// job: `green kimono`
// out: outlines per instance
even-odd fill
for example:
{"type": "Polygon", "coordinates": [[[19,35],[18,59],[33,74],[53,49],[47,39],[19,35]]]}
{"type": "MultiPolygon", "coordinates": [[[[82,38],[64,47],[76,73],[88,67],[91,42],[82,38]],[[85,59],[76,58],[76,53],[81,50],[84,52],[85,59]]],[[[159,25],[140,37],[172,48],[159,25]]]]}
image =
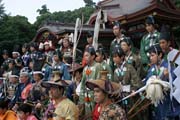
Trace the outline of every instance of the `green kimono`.
{"type": "Polygon", "coordinates": [[[149,54],[148,51],[151,46],[159,43],[159,38],[160,34],[159,32],[155,30],[151,35],[151,33],[144,35],[141,41],[140,51],[141,61],[144,67],[145,71],[149,70],[148,69],[148,65],[150,62],[149,58],[149,54]]]}
{"type": "MultiPolygon", "coordinates": [[[[114,81],[118,83],[121,83],[122,87],[122,97],[125,97],[129,95],[132,91],[136,91],[138,89],[142,86],[141,82],[134,67],[130,64],[125,63],[123,68],[122,69],[121,71],[120,68],[116,68],[114,72],[114,81]]],[[[140,96],[135,96],[134,97],[124,100],[121,105],[124,106],[122,107],[128,111],[130,110],[137,100],[138,99],[136,98],[140,96]]],[[[133,120],[141,120],[139,119],[134,119],[133,117],[133,120]]],[[[128,115],[127,117],[129,117],[128,115]]]]}
{"type": "Polygon", "coordinates": [[[120,83],[124,86],[130,86],[128,87],[129,89],[130,90],[125,89],[128,90],[124,92],[131,92],[133,90],[138,90],[136,89],[140,88],[141,84],[139,77],[137,74],[137,73],[134,67],[130,64],[125,63],[124,65],[125,66],[121,68],[123,69],[117,68],[115,69],[114,74],[114,81],[118,83],[120,83]]]}
{"type": "Polygon", "coordinates": [[[141,78],[142,78],[146,77],[143,75],[143,67],[141,61],[140,55],[138,54],[136,54],[132,52],[130,54],[125,56],[125,59],[127,64],[131,64],[135,69],[137,71],[137,75],[141,78]]]}
{"type": "Polygon", "coordinates": [[[109,80],[113,81],[113,73],[111,68],[110,65],[108,65],[104,60],[101,64],[100,62],[101,67],[101,71],[105,70],[108,71],[108,76],[109,80]]]}
{"type": "Polygon", "coordinates": [[[87,80],[95,80],[99,78],[100,77],[99,72],[101,68],[101,65],[98,63],[94,62],[92,66],[85,66],[84,70],[83,68],[83,73],[81,83],[80,82],[81,86],[79,100],[79,104],[84,104],[85,106],[85,111],[83,112],[86,112],[82,114],[86,115],[91,114],[91,113],[94,108],[95,104],[94,102],[93,91],[89,90],[85,85],[87,80]]]}

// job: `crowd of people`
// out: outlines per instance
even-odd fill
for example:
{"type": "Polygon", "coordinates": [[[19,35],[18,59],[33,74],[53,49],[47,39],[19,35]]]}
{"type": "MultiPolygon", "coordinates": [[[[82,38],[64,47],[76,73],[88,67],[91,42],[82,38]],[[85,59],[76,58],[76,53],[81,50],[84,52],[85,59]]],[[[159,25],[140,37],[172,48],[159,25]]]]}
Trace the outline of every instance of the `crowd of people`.
{"type": "Polygon", "coordinates": [[[167,83],[168,85],[170,73],[174,81],[177,76],[173,73],[173,68],[177,68],[176,64],[171,63],[172,70],[168,70],[168,53],[174,48],[171,47],[171,34],[166,26],[162,26],[160,33],[156,29],[156,22],[152,16],[148,16],[145,22],[147,33],[142,38],[139,52],[135,50],[131,38],[122,34],[122,25],[117,21],[113,23],[113,31],[115,38],[110,45],[110,53],[107,54],[105,49],[102,44],[99,44],[96,51],[92,45],[93,41],[93,33],[88,31],[87,40],[87,44],[83,52],[82,59],[82,63],[76,63],[73,57],[73,44],[68,36],[66,36],[59,42],[60,46],[56,48],[53,47],[51,39],[40,43],[33,42],[25,43],[22,47],[22,51],[18,51],[18,49],[14,49],[11,56],[8,50],[4,50],[2,55],[4,60],[1,65],[0,74],[0,120],[180,120],[180,103],[174,98],[170,98],[170,87],[167,86],[167,90],[160,86],[156,91],[156,87],[148,90],[139,92],[138,95],[136,91],[150,83],[148,79],[155,79],[167,83]],[[145,95],[150,93],[152,91],[154,92],[151,94],[160,93],[160,101],[158,98],[150,99],[145,95]],[[127,99],[122,99],[129,96],[127,99]]]}

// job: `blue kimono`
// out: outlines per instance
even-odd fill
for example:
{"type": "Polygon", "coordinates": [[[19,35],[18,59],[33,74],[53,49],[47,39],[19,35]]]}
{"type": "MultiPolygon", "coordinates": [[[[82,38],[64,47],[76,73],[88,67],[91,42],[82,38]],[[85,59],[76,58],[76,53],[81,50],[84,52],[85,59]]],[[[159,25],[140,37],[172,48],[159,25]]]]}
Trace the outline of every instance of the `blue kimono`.
{"type": "Polygon", "coordinates": [[[52,71],[52,67],[50,65],[46,64],[42,67],[42,72],[44,73],[44,77],[43,80],[45,81],[49,81],[51,79],[52,71]]]}
{"type": "Polygon", "coordinates": [[[67,65],[62,62],[59,62],[61,63],[54,65],[60,69],[60,72],[62,72],[62,80],[71,80],[71,77],[69,72],[68,69],[67,65]]]}
{"type": "MultiPolygon", "coordinates": [[[[165,94],[165,98],[162,103],[161,101],[156,108],[155,106],[152,111],[152,119],[155,120],[165,120],[165,119],[167,116],[168,111],[167,111],[169,108],[169,103],[170,99],[169,92],[166,96],[165,94]]],[[[158,77],[159,73],[160,72],[156,71],[156,65],[152,65],[148,71],[147,75],[144,82],[145,84],[149,78],[154,75],[157,75],[158,77]]],[[[164,60],[164,62],[163,60],[160,66],[160,68],[165,67],[163,68],[168,68],[168,62],[164,60]]],[[[164,81],[168,81],[168,77],[165,77],[163,74],[159,77],[164,81]]]]}
{"type": "Polygon", "coordinates": [[[75,94],[75,89],[76,91],[77,86],[75,82],[73,82],[73,83],[69,85],[67,90],[67,94],[66,94],[69,99],[73,101],[73,94],[75,94]]]}
{"type": "MultiPolygon", "coordinates": [[[[156,65],[152,65],[149,69],[145,79],[144,81],[145,85],[147,81],[151,76],[155,75],[159,75],[158,74],[156,70],[156,65]]],[[[168,69],[168,62],[165,60],[163,60],[160,66],[160,67],[164,67],[164,68],[168,69]]],[[[160,78],[165,81],[168,81],[168,78],[163,75],[162,74],[160,78]]]]}

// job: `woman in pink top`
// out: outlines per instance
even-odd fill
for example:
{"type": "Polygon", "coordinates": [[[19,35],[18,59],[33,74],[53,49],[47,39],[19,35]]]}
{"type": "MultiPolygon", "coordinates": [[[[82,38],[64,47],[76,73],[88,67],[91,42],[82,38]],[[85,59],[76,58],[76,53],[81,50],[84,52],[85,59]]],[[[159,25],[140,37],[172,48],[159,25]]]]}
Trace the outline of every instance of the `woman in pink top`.
{"type": "Polygon", "coordinates": [[[32,113],[32,106],[28,105],[30,104],[24,103],[22,104],[21,104],[17,110],[18,120],[38,120],[32,113]]]}

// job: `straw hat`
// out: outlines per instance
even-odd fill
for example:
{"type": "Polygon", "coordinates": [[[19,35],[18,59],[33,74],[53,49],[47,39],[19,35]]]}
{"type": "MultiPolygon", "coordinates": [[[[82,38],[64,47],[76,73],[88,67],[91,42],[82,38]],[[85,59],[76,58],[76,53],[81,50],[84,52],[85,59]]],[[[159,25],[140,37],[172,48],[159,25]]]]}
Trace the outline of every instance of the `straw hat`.
{"type": "Polygon", "coordinates": [[[109,94],[111,94],[116,93],[121,91],[122,87],[120,84],[113,82],[109,81],[107,77],[108,71],[100,71],[100,75],[101,75],[100,79],[94,80],[90,80],[86,82],[86,85],[89,89],[94,90],[94,88],[99,88],[103,90],[105,92],[109,94]]]}
{"type": "Polygon", "coordinates": [[[57,81],[50,80],[52,81],[45,81],[41,83],[41,86],[46,88],[50,88],[50,87],[54,86],[67,87],[68,85],[65,81],[61,80],[55,80],[57,81]]]}

